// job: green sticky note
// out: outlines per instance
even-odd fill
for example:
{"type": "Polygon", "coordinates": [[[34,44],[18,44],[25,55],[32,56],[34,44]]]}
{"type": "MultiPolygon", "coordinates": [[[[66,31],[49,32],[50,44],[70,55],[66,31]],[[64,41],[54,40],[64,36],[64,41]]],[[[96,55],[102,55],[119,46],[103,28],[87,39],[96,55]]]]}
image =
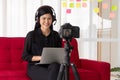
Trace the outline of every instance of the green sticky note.
{"type": "Polygon", "coordinates": [[[111,9],[112,11],[116,11],[117,10],[117,6],[116,5],[112,5],[111,9]]]}
{"type": "Polygon", "coordinates": [[[70,8],[74,8],[74,3],[71,3],[69,4],[70,8]]]}
{"type": "Polygon", "coordinates": [[[88,0],[84,0],[82,1],[86,1],[88,0]]]}

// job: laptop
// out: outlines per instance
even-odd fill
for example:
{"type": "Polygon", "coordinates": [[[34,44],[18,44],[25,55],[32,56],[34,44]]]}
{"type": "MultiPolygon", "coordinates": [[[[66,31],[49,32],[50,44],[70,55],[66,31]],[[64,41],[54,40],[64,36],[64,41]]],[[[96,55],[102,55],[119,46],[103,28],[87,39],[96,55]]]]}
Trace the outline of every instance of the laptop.
{"type": "Polygon", "coordinates": [[[65,57],[66,55],[65,48],[43,48],[42,55],[41,59],[39,63],[35,63],[38,64],[49,64],[54,62],[61,63],[59,64],[65,63],[65,57]]]}

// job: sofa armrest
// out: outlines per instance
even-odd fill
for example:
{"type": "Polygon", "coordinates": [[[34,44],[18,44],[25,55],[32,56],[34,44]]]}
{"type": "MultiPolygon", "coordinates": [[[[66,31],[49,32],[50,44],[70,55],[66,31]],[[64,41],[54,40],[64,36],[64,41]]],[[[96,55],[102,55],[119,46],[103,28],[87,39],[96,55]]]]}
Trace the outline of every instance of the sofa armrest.
{"type": "Polygon", "coordinates": [[[105,62],[101,61],[90,60],[86,59],[81,59],[79,60],[81,68],[83,69],[92,70],[96,71],[100,73],[102,79],[100,80],[110,80],[110,63],[105,62]]]}

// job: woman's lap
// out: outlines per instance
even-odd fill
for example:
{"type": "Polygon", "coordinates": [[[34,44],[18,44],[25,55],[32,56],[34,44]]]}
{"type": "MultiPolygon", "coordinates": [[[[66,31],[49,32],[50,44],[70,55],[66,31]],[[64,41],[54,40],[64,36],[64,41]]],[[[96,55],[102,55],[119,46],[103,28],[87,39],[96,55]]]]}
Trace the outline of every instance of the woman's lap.
{"type": "Polygon", "coordinates": [[[43,66],[45,67],[42,67],[38,65],[31,65],[33,66],[29,66],[28,71],[28,76],[33,80],[49,80],[47,79],[48,77],[48,72],[47,67],[43,66]]]}
{"type": "Polygon", "coordinates": [[[56,63],[53,63],[49,65],[46,64],[42,65],[29,65],[28,70],[28,76],[33,80],[58,80],[56,79],[59,71],[60,64],[56,63]]]}

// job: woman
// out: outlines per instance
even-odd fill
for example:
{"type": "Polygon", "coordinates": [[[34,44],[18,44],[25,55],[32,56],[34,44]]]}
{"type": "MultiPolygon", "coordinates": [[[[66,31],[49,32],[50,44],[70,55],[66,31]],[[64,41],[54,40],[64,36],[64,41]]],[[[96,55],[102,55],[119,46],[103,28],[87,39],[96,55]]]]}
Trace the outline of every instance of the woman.
{"type": "Polygon", "coordinates": [[[56,16],[53,8],[49,6],[45,5],[40,7],[39,7],[36,13],[35,18],[36,23],[35,26],[34,30],[29,32],[26,37],[26,41],[25,42],[23,54],[22,56],[23,60],[28,61],[28,72],[27,72],[29,77],[33,80],[57,80],[58,72],[59,72],[60,64],[56,63],[47,64],[35,65],[35,63],[39,62],[41,59],[41,54],[44,47],[61,47],[62,45],[61,40],[62,40],[59,35],[58,32],[54,31],[53,28],[53,22],[57,21],[56,20],[56,16]]]}

